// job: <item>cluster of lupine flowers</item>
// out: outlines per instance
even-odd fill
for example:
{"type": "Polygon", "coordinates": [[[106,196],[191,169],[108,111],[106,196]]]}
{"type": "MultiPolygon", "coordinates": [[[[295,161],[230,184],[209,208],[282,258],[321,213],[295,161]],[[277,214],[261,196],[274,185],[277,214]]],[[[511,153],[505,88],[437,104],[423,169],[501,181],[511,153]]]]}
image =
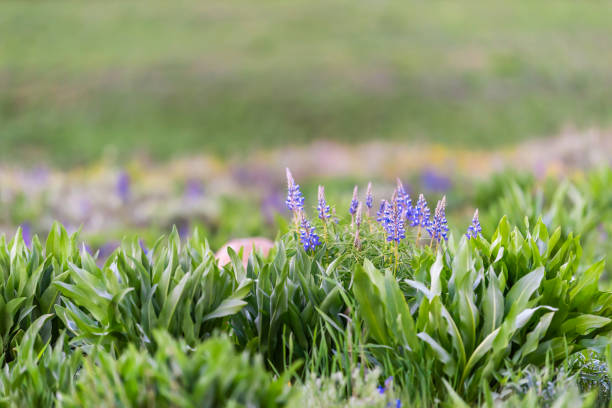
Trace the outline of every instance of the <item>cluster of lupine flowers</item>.
{"type": "MultiPolygon", "coordinates": [[[[448,224],[445,213],[446,209],[446,196],[438,201],[434,212],[433,217],[423,194],[420,194],[415,205],[412,205],[412,200],[399,179],[391,200],[382,199],[376,215],[376,221],[380,223],[385,233],[387,241],[399,244],[406,236],[406,227],[417,228],[417,242],[421,237],[421,233],[426,230],[429,235],[431,244],[448,240],[448,224]]],[[[305,251],[313,250],[322,244],[321,240],[314,226],[308,221],[304,209],[304,197],[298,184],[296,184],[289,169],[286,170],[288,191],[286,202],[287,208],[294,213],[294,221],[299,233],[300,241],[305,251]]],[[[358,187],[355,186],[350,206],[348,210],[352,220],[352,224],[355,229],[355,246],[360,246],[359,231],[362,221],[363,206],[358,197],[358,187]]],[[[317,210],[318,218],[325,222],[332,217],[332,211],[327,203],[323,186],[319,186],[317,210]]],[[[476,210],[472,222],[467,231],[466,235],[468,239],[476,238],[482,231],[478,217],[478,210],[476,210]]],[[[366,217],[369,217],[373,205],[372,184],[368,183],[365,204],[366,217]]]]}

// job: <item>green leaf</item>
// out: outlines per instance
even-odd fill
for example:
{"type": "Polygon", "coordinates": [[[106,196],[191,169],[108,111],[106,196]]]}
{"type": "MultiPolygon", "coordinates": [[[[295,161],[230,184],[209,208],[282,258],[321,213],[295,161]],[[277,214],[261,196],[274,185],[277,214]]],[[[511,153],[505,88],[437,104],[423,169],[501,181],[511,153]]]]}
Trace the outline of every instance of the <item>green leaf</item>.
{"type": "Polygon", "coordinates": [[[505,309],[508,313],[513,306],[517,311],[520,311],[526,307],[529,299],[535,291],[537,291],[544,276],[544,267],[539,267],[524,276],[514,284],[506,296],[505,309]]]}
{"type": "Polygon", "coordinates": [[[372,337],[381,344],[390,344],[385,325],[385,316],[383,304],[380,291],[375,282],[384,280],[382,276],[374,267],[369,260],[365,260],[363,264],[367,265],[365,268],[358,264],[355,267],[353,278],[353,290],[357,303],[360,307],[360,312],[372,337]]]}
{"type": "Polygon", "coordinates": [[[589,314],[583,314],[583,315],[567,320],[561,325],[561,330],[569,336],[572,335],[587,335],[598,329],[608,325],[612,320],[609,318],[601,316],[589,314]]]}

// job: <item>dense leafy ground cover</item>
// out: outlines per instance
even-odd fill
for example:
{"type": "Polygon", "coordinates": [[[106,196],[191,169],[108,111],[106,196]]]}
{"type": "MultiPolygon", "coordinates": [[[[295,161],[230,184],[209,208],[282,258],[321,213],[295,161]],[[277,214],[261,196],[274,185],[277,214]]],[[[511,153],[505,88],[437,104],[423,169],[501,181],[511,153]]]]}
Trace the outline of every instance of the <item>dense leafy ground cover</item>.
{"type": "MultiPolygon", "coordinates": [[[[290,181],[287,202],[294,216],[281,230],[270,254],[252,253],[246,265],[230,249],[231,262],[220,267],[200,230],[182,240],[176,230],[148,246],[128,238],[111,255],[90,254],[76,234],[70,235],[57,223],[43,244],[36,237],[26,245],[19,230],[13,238],[0,237],[0,286],[1,340],[0,403],[7,406],[299,406],[519,406],[604,406],[609,403],[610,333],[612,326],[612,295],[599,282],[605,267],[603,256],[607,247],[593,237],[599,229],[587,227],[574,208],[576,197],[561,199],[569,187],[551,187],[553,202],[549,203],[542,192],[542,205],[518,218],[503,208],[513,200],[530,203],[531,179],[505,175],[481,189],[480,198],[495,195],[497,204],[481,207],[482,233],[476,219],[448,230],[442,196],[429,215],[423,198],[409,202],[400,185],[378,212],[380,197],[357,196],[348,208],[329,206],[323,195],[304,201],[299,187],[290,181]]],[[[575,193],[589,198],[586,214],[609,227],[608,206],[601,204],[608,195],[609,170],[591,173],[582,184],[575,184],[575,193]]]]}
{"type": "Polygon", "coordinates": [[[141,150],[158,158],[197,150],[235,152],[255,146],[282,145],[322,138],[350,141],[380,138],[404,141],[422,140],[466,146],[497,146],[532,137],[554,134],[564,125],[608,127],[612,58],[607,50],[612,9],[608,2],[578,2],[563,0],[539,5],[527,0],[509,2],[467,1],[460,5],[446,2],[383,3],[372,1],[293,0],[289,2],[231,0],[222,4],[179,1],[170,9],[162,2],[77,2],[65,0],[51,2],[3,1],[0,5],[0,121],[1,158],[5,160],[50,159],[62,166],[98,159],[104,147],[111,144],[124,157],[141,150]]]}

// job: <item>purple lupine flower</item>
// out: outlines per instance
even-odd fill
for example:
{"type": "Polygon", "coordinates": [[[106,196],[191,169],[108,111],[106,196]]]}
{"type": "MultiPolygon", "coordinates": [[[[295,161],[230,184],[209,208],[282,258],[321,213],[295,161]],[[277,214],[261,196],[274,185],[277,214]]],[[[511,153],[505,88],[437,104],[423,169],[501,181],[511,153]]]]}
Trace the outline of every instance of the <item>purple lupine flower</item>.
{"type": "Polygon", "coordinates": [[[202,197],[204,193],[204,189],[202,184],[200,180],[196,179],[190,179],[186,182],[184,190],[184,194],[186,198],[193,198],[193,199],[202,197]]]}
{"type": "Polygon", "coordinates": [[[324,190],[323,186],[319,185],[318,190],[318,207],[317,205],[318,216],[321,220],[325,220],[330,218],[331,216],[330,207],[326,202],[324,190]]]}
{"type": "Polygon", "coordinates": [[[402,214],[410,224],[411,220],[412,222],[413,214],[412,203],[411,199],[409,195],[406,191],[400,179],[397,177],[397,190],[396,188],[398,199],[398,203],[401,207],[402,214]]]}
{"type": "Polygon", "coordinates": [[[149,253],[147,252],[149,252],[143,239],[139,239],[139,245],[142,252],[146,255],[149,253]]]}
{"type": "Polygon", "coordinates": [[[360,227],[362,223],[362,217],[363,207],[362,202],[359,202],[355,218],[355,227],[356,225],[355,233],[354,246],[358,248],[361,246],[360,238],[359,237],[360,227]]]}
{"type": "Polygon", "coordinates": [[[443,196],[442,200],[438,201],[434,215],[433,220],[429,226],[428,231],[432,238],[432,241],[440,242],[443,239],[448,241],[448,231],[447,220],[445,214],[446,198],[447,197],[443,196]]]}
{"type": "Polygon", "coordinates": [[[426,191],[441,192],[448,191],[452,186],[451,180],[443,175],[439,174],[432,170],[425,170],[421,175],[421,182],[423,187],[426,191]]]}
{"type": "Polygon", "coordinates": [[[301,212],[303,210],[304,202],[304,198],[301,192],[299,184],[296,184],[290,171],[289,168],[286,168],[286,172],[288,187],[288,193],[287,198],[285,202],[289,210],[295,213],[301,212]]]}
{"type": "Polygon", "coordinates": [[[367,210],[368,216],[369,214],[369,210],[372,208],[373,204],[372,184],[373,183],[369,182],[367,187],[366,198],[365,204],[366,204],[367,210]]]}
{"type": "Polygon", "coordinates": [[[466,234],[466,235],[469,241],[470,238],[476,238],[478,235],[482,230],[479,220],[479,216],[478,209],[476,209],[472,220],[472,224],[468,227],[466,234]]]}
{"type": "Polygon", "coordinates": [[[384,394],[387,389],[389,389],[390,386],[393,380],[393,376],[391,376],[387,378],[384,383],[384,386],[378,386],[377,389],[380,394],[384,394]]]}
{"type": "Polygon", "coordinates": [[[299,232],[300,232],[300,241],[303,245],[304,251],[314,250],[317,246],[321,245],[320,239],[316,232],[315,228],[309,222],[303,214],[302,216],[299,232]]]}
{"type": "Polygon", "coordinates": [[[430,223],[430,210],[428,207],[427,202],[423,194],[420,194],[416,205],[414,208],[411,226],[414,227],[418,226],[424,228],[428,227],[430,223]]]}
{"type": "Polygon", "coordinates": [[[285,207],[285,203],[283,198],[283,194],[281,191],[270,188],[267,193],[263,195],[263,198],[261,202],[261,211],[264,217],[267,224],[273,224],[274,220],[275,214],[282,212],[285,207]]]}
{"type": "Polygon", "coordinates": [[[387,241],[389,242],[394,241],[398,243],[405,238],[404,217],[404,211],[396,189],[392,201],[385,206],[384,219],[383,226],[387,234],[387,241]]]}
{"type": "Polygon", "coordinates": [[[376,216],[377,214],[377,222],[382,223],[384,222],[384,216],[387,203],[388,202],[384,199],[382,199],[378,210],[376,216]]]}
{"type": "Polygon", "coordinates": [[[351,204],[349,209],[349,213],[353,216],[354,216],[357,210],[358,202],[358,186],[355,186],[353,192],[353,194],[351,204]]]}
{"type": "Polygon", "coordinates": [[[20,225],[22,238],[25,244],[28,249],[31,245],[32,239],[32,235],[31,226],[29,222],[26,222],[20,225]]]}
{"type": "Polygon", "coordinates": [[[359,201],[356,213],[355,222],[356,227],[359,228],[362,222],[362,203],[360,202],[359,201]]]}
{"type": "Polygon", "coordinates": [[[119,197],[123,202],[127,202],[130,197],[130,186],[131,182],[129,174],[122,170],[119,174],[117,179],[116,190],[119,197]]]}

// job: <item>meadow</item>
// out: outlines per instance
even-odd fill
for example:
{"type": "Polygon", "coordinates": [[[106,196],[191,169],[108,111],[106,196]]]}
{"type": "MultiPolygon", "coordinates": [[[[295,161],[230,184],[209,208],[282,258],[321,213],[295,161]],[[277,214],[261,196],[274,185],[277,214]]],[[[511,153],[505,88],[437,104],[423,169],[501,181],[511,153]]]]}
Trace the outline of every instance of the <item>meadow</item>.
{"type": "Polygon", "coordinates": [[[243,264],[242,254],[229,249],[229,263],[220,265],[200,228],[181,237],[176,229],[149,245],[127,236],[116,250],[104,256],[56,223],[43,242],[36,236],[25,242],[20,228],[14,237],[0,236],[2,370],[0,374],[0,402],[6,406],[87,406],[126,407],[257,406],[390,407],[413,406],[586,406],[607,406],[610,402],[612,295],[605,261],[610,223],[612,172],[603,167],[573,181],[537,183],[533,178],[510,173],[495,176],[479,188],[475,202],[485,204],[469,220],[453,225],[446,219],[446,196],[409,194],[399,179],[390,197],[380,194],[378,185],[359,185],[349,202],[330,202],[323,187],[308,196],[288,172],[285,204],[290,214],[280,225],[273,249],[266,253],[254,251],[243,264]]]}
{"type": "Polygon", "coordinates": [[[324,138],[350,142],[383,139],[407,142],[422,141],[458,146],[497,147],[536,136],[555,134],[563,127],[609,127],[612,61],[607,40],[612,36],[610,3],[601,1],[585,3],[562,0],[544,4],[523,0],[501,3],[476,1],[397,4],[372,1],[324,1],[254,2],[235,0],[221,3],[176,1],[171,8],[160,2],[78,2],[63,0],[51,2],[3,1],[0,5],[0,156],[3,160],[48,161],[63,167],[90,162],[106,155],[128,158],[140,153],[163,159],[202,149],[223,154],[249,151],[255,147],[285,146],[324,138]]]}
{"type": "Polygon", "coordinates": [[[612,244],[612,146],[610,101],[612,97],[612,4],[604,1],[422,2],[319,0],[194,2],[80,1],[0,1],[0,407],[470,407],[612,407],[612,244]],[[259,247],[225,247],[228,240],[258,236],[259,247]]]}

